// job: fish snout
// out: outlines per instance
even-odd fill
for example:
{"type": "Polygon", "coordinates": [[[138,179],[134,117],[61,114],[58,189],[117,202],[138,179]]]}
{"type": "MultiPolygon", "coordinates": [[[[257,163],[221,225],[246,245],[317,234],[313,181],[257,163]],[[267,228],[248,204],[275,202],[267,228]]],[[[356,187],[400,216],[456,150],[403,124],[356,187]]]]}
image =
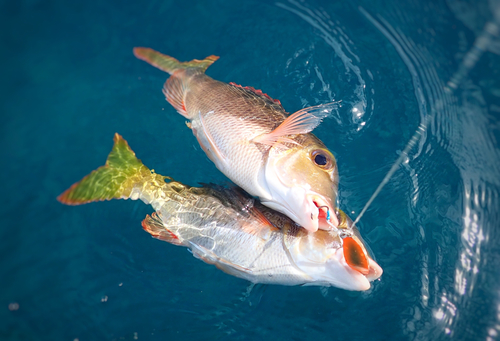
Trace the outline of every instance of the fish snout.
{"type": "Polygon", "coordinates": [[[351,266],[350,260],[346,259],[346,252],[343,247],[336,250],[328,262],[328,267],[329,281],[334,286],[348,290],[359,291],[365,291],[371,288],[371,282],[379,278],[382,273],[381,267],[374,261],[368,257],[366,266],[368,271],[364,271],[360,268],[351,266]]]}
{"type": "Polygon", "coordinates": [[[371,288],[370,280],[366,276],[355,270],[350,267],[346,262],[341,248],[338,248],[333,255],[329,260],[327,269],[330,277],[329,281],[335,286],[343,289],[355,291],[365,291],[371,288]]]}
{"type": "Polygon", "coordinates": [[[369,272],[366,276],[366,277],[369,281],[373,281],[381,277],[383,270],[373,259],[369,258],[368,257],[369,263],[369,272]]]}

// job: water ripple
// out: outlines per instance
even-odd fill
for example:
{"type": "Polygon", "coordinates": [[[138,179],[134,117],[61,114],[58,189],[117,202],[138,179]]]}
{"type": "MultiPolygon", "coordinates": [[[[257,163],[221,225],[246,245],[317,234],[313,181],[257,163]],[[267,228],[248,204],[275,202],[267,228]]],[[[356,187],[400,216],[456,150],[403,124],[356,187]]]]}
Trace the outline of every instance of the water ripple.
{"type": "MultiPolygon", "coordinates": [[[[438,74],[439,62],[433,58],[434,52],[430,53],[426,47],[418,46],[399,29],[394,27],[380,15],[374,17],[361,7],[361,12],[392,44],[407,67],[413,81],[415,98],[418,104],[421,121],[430,128],[420,139],[418,148],[402,165],[409,177],[413,188],[410,212],[420,232],[421,300],[413,307],[413,312],[424,310],[424,316],[431,308],[434,324],[427,324],[418,316],[411,314],[402,321],[407,333],[417,339],[436,338],[436,332],[452,336],[465,331],[467,321],[471,318],[470,307],[476,306],[477,291],[486,292],[498,303],[498,294],[483,285],[479,287],[480,279],[491,271],[483,267],[489,256],[484,255],[484,249],[492,248],[488,244],[490,237],[496,239],[492,229],[499,220],[496,212],[491,212],[491,207],[498,207],[500,163],[500,152],[492,133],[485,102],[481,89],[467,78],[468,71],[473,68],[477,59],[465,59],[466,67],[461,66],[446,85],[438,74]],[[438,164],[448,157],[460,175],[462,195],[457,198],[446,196],[455,185],[446,189],[446,181],[439,181],[438,164]],[[440,217],[433,218],[426,206],[429,193],[433,193],[439,205],[447,209],[439,211],[440,217]],[[448,236],[452,237],[456,233],[459,237],[456,242],[452,239],[446,240],[445,232],[434,242],[429,238],[436,238],[434,219],[443,228],[451,229],[448,236]],[[452,92],[460,86],[460,91],[452,92]],[[461,221],[457,221],[457,216],[461,216],[461,221]]],[[[488,332],[492,337],[497,335],[498,322],[488,332]]],[[[479,309],[491,309],[491,302],[479,309]]],[[[494,277],[498,278],[498,271],[494,271],[494,277]]]]}
{"type": "MultiPolygon", "coordinates": [[[[372,96],[375,90],[370,86],[367,90],[367,85],[362,73],[366,73],[370,79],[374,79],[369,70],[362,70],[358,64],[362,64],[360,57],[354,53],[355,44],[342,28],[339,20],[335,20],[335,24],[330,14],[321,8],[312,9],[308,7],[306,3],[293,0],[289,0],[287,4],[277,2],[277,6],[282,8],[295,14],[308,23],[319,32],[319,36],[332,48],[335,53],[335,57],[340,59],[345,69],[342,82],[352,84],[352,94],[341,97],[343,110],[338,113],[336,119],[339,124],[348,117],[349,121],[344,123],[343,128],[353,134],[360,131],[366,124],[371,115],[367,112],[367,104],[369,100],[368,90],[372,96]],[[352,126],[350,129],[348,125],[352,126]]],[[[335,94],[331,90],[330,83],[332,79],[325,79],[321,73],[320,69],[316,64],[313,68],[317,77],[322,85],[322,91],[327,93],[330,101],[339,100],[334,98],[335,94]]],[[[370,99],[370,104],[369,108],[373,110],[373,100],[370,99]]],[[[286,65],[290,65],[291,61],[290,59],[286,65]]]]}

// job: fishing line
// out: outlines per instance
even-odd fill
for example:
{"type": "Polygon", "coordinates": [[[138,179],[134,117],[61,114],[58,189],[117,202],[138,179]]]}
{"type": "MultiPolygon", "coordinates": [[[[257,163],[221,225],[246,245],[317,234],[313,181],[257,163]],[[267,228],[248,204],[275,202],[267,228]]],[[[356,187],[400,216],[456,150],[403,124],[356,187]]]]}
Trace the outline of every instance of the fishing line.
{"type": "MultiPolygon", "coordinates": [[[[481,57],[488,50],[495,53],[499,53],[495,50],[500,41],[500,7],[496,7],[494,13],[494,17],[492,21],[487,22],[481,33],[475,40],[473,45],[464,57],[458,69],[444,87],[445,92],[450,93],[457,89],[469,72],[474,68],[481,57]]],[[[408,157],[409,152],[422,137],[426,131],[429,124],[434,115],[430,114],[425,117],[400,155],[365,205],[360,213],[352,225],[356,225],[382,189],[389,181],[398,168],[408,157]]],[[[387,32],[380,23],[375,20],[367,11],[360,7],[360,11],[380,30],[387,36],[384,32],[387,32]]],[[[436,103],[437,111],[444,104],[440,101],[436,103]]]]}
{"type": "Polygon", "coordinates": [[[352,225],[356,225],[382,189],[385,186],[396,171],[401,163],[407,158],[409,152],[418,141],[427,129],[428,124],[432,116],[428,115],[420,125],[400,155],[377,188],[368,201],[352,225]]]}

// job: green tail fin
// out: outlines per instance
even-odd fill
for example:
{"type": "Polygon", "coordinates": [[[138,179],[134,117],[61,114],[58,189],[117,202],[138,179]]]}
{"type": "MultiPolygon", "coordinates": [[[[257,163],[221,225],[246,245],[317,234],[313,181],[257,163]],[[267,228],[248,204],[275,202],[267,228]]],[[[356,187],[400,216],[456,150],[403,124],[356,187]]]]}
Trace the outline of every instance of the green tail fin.
{"type": "Polygon", "coordinates": [[[114,146],[108,157],[105,165],[95,170],[78,182],[74,184],[57,198],[61,203],[69,205],[77,205],[97,201],[116,199],[127,199],[131,197],[134,189],[140,193],[144,183],[149,182],[164,183],[164,177],[151,171],[137,158],[125,139],[116,133],[114,137],[114,146]]]}
{"type": "Polygon", "coordinates": [[[187,62],[181,62],[174,58],[160,53],[154,50],[149,48],[139,47],[135,47],[133,50],[134,55],[139,59],[143,60],[152,65],[162,70],[171,74],[176,70],[181,69],[194,68],[198,69],[203,72],[220,57],[212,55],[202,60],[194,60],[187,62]]]}

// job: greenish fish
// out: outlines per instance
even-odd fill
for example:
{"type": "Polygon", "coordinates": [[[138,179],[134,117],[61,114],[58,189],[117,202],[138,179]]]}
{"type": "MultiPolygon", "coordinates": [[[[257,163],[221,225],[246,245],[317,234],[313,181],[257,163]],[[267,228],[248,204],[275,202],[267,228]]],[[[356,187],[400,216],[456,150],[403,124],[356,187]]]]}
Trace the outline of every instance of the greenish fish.
{"type": "Polygon", "coordinates": [[[337,229],[308,232],[288,217],[261,204],[240,189],[234,188],[230,189],[216,186],[190,187],[154,172],[143,164],[120,135],[115,134],[114,145],[105,165],[92,172],[60,195],[57,199],[64,204],[75,205],[114,199],[139,199],[152,206],[155,211],[151,216],[147,215],[142,223],[143,229],[158,239],[191,249],[194,256],[232,275],[257,283],[288,285],[310,285],[333,286],[349,290],[366,290],[370,288],[370,282],[382,276],[382,269],[370,256],[357,230],[350,219],[341,211],[336,211],[339,221],[337,229]]]}

